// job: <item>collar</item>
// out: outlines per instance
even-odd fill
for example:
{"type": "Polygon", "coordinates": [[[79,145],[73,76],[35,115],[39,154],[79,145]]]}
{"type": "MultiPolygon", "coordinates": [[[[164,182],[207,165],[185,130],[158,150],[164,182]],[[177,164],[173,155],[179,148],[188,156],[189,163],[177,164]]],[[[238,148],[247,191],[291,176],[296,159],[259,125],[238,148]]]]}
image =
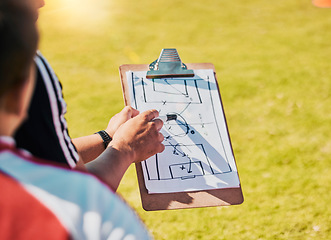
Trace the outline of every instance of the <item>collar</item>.
{"type": "Polygon", "coordinates": [[[9,136],[0,136],[0,143],[5,145],[12,146],[12,147],[16,145],[16,143],[13,137],[9,136]]]}
{"type": "Polygon", "coordinates": [[[9,136],[0,136],[0,151],[9,150],[17,153],[25,157],[25,158],[29,158],[33,156],[32,155],[29,151],[22,149],[20,149],[16,148],[16,142],[13,137],[9,136]]]}

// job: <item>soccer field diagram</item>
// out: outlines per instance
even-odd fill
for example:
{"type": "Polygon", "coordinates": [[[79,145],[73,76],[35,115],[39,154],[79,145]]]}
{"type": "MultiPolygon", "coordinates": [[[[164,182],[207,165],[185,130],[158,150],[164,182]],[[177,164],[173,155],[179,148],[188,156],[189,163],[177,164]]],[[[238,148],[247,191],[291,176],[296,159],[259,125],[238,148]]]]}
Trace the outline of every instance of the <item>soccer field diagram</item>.
{"type": "Polygon", "coordinates": [[[144,166],[149,180],[165,180],[176,179],[185,180],[206,175],[207,174],[220,174],[224,173],[231,172],[231,167],[227,164],[220,166],[214,165],[210,161],[204,148],[203,144],[188,145],[184,145],[176,144],[175,146],[171,144],[165,144],[165,148],[164,152],[160,154],[156,154],[155,159],[150,159],[144,162],[143,166],[144,166]],[[150,169],[156,169],[156,171],[150,171],[150,169]],[[163,159],[166,157],[168,159],[163,159]]]}
{"type": "Polygon", "coordinates": [[[176,78],[146,79],[146,72],[128,72],[127,75],[128,82],[132,91],[130,95],[131,105],[141,112],[151,109],[158,109],[160,116],[167,116],[167,118],[160,132],[164,135],[164,140],[165,150],[142,162],[142,167],[145,179],[147,189],[152,188],[158,188],[157,182],[167,182],[171,184],[180,181],[184,188],[190,188],[189,185],[199,185],[199,182],[205,184],[211,179],[207,176],[215,176],[215,179],[221,179],[223,175],[236,172],[236,168],[224,116],[223,109],[218,91],[217,84],[212,71],[196,70],[194,77],[176,78]],[[183,184],[187,180],[187,184],[183,184]]]}

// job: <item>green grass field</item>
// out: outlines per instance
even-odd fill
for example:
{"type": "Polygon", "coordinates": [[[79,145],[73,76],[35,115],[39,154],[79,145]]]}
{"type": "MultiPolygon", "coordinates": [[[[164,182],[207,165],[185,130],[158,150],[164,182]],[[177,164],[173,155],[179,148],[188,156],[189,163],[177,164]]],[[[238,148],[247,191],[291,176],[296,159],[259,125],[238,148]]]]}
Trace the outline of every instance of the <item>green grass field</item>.
{"type": "Polygon", "coordinates": [[[254,0],[247,1],[209,0],[184,1],[180,0],[142,0],[138,1],[86,0],[46,0],[46,6],[42,9],[40,19],[41,40],[40,49],[52,65],[64,86],[64,93],[68,106],[67,118],[72,138],[95,132],[105,127],[110,117],[121,110],[124,105],[119,77],[118,67],[123,64],[149,64],[157,58],[162,48],[177,48],[183,62],[212,62],[216,69],[245,200],[242,205],[235,206],[152,212],[142,210],[134,166],[130,168],[122,181],[119,192],[139,214],[156,239],[298,239],[331,239],[331,208],[329,204],[331,197],[331,68],[331,9],[320,9],[313,6],[310,0],[280,0],[276,1],[254,0]]]}

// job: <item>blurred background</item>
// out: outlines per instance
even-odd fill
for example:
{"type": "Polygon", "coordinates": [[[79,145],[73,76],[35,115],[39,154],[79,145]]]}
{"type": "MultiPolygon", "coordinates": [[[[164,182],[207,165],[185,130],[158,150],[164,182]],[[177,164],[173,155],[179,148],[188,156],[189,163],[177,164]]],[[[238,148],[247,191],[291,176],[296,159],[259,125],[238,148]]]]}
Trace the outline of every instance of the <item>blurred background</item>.
{"type": "Polygon", "coordinates": [[[184,1],[180,0],[142,0],[138,1],[120,0],[46,0],[46,5],[41,11],[39,22],[41,34],[40,50],[52,65],[64,87],[64,96],[68,105],[67,117],[71,136],[76,137],[93,133],[107,126],[109,118],[121,110],[124,106],[118,68],[123,64],[148,64],[157,59],[162,48],[177,48],[183,63],[210,62],[215,65],[229,129],[245,200],[243,204],[238,206],[147,212],[142,209],[134,166],[130,167],[119,188],[119,192],[138,213],[156,239],[331,239],[331,208],[329,204],[331,196],[331,82],[330,56],[331,52],[331,9],[316,8],[310,0],[280,0],[276,1],[254,0],[247,1],[209,0],[184,1]]]}

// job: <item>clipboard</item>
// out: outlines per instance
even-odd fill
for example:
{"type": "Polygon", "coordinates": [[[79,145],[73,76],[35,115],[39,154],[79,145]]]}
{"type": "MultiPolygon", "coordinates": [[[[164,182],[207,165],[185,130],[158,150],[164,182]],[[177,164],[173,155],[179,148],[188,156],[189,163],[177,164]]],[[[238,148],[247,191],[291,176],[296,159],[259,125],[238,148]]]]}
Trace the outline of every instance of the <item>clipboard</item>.
{"type": "MultiPolygon", "coordinates": [[[[160,193],[149,193],[146,187],[142,163],[135,163],[143,209],[147,211],[166,210],[193,208],[237,205],[243,203],[244,200],[241,185],[239,180],[239,186],[228,188],[222,188],[206,190],[191,191],[160,193]]],[[[189,77],[194,75],[193,70],[198,69],[212,69],[216,82],[217,83],[215,68],[212,63],[192,63],[186,64],[182,63],[176,49],[163,49],[161,52],[160,57],[149,65],[147,64],[137,64],[121,65],[119,69],[121,81],[124,100],[126,106],[130,105],[130,92],[127,76],[127,72],[147,71],[146,78],[154,79],[154,78],[177,77],[189,77]]],[[[229,134],[228,136],[232,154],[234,159],[234,155],[229,134]]],[[[217,85],[220,101],[222,102],[218,84],[217,85]]],[[[223,113],[224,113],[223,105],[221,105],[223,113]]],[[[225,114],[224,116],[225,124],[226,124],[225,114]]],[[[226,126],[226,130],[228,134],[228,130],[226,126]]]]}

